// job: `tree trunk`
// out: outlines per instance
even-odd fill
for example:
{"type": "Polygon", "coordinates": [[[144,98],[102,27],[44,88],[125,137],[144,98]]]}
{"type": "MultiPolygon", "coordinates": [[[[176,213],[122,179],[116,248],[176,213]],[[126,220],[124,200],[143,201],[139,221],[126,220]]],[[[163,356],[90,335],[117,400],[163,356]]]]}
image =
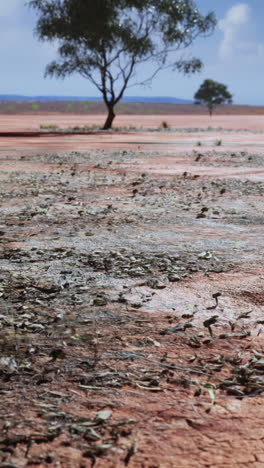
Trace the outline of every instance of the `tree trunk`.
{"type": "Polygon", "coordinates": [[[108,113],[104,126],[103,125],[103,130],[107,130],[112,128],[112,124],[115,117],[116,116],[114,112],[114,106],[108,104],[107,106],[108,110],[108,113]]]}

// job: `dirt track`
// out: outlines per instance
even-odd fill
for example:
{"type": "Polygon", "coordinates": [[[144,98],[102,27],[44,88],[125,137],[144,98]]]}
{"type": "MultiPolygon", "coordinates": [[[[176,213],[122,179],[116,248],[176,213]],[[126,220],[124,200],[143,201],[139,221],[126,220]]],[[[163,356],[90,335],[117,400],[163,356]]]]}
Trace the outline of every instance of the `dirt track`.
{"type": "MultiPolygon", "coordinates": [[[[80,135],[59,135],[22,138],[1,138],[0,145],[1,219],[0,224],[0,292],[2,329],[0,333],[0,371],[3,379],[1,411],[3,422],[0,446],[3,466],[75,467],[124,467],[137,468],[212,467],[223,468],[264,466],[262,393],[264,389],[263,374],[264,242],[263,237],[264,177],[264,116],[215,117],[211,126],[224,130],[208,129],[208,117],[143,117],[134,117],[137,125],[152,129],[165,119],[172,126],[170,131],[142,131],[80,135]],[[99,410],[112,410],[105,420],[100,420],[99,410]]],[[[40,123],[57,124],[61,127],[87,123],[79,117],[51,116],[3,117],[0,121],[0,131],[38,130],[40,123]]],[[[116,125],[131,125],[131,116],[121,116],[116,125]]],[[[94,124],[103,118],[96,115],[94,124]]]]}

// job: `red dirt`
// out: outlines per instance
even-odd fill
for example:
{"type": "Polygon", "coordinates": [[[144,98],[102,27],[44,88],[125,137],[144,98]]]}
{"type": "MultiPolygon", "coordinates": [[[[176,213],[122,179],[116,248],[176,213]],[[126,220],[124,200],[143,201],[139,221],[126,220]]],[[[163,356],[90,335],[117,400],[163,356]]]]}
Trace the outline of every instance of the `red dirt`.
{"type": "MultiPolygon", "coordinates": [[[[197,133],[142,132],[18,138],[1,138],[0,145],[1,220],[0,225],[0,297],[2,327],[0,331],[0,376],[2,381],[0,467],[117,468],[209,468],[264,468],[263,389],[263,308],[264,304],[263,239],[263,205],[264,141],[261,133],[223,131],[197,133]],[[97,419],[98,410],[112,410],[112,415],[104,421],[97,419]],[[204,323],[214,315],[219,316],[211,331],[204,323]],[[215,146],[214,142],[220,138],[223,144],[215,146]],[[235,383],[223,385],[226,379],[235,383]]],[[[40,123],[54,123],[64,126],[87,123],[87,116],[37,116],[10,116],[0,119],[0,131],[37,129],[40,123]]],[[[216,116],[213,126],[234,129],[263,130],[264,117],[244,116],[216,116]]],[[[208,127],[206,117],[162,116],[178,127],[208,127]]],[[[133,117],[138,124],[148,127],[160,125],[161,116],[133,117]]],[[[131,123],[132,116],[120,116],[119,125],[131,123]]]]}
{"type": "MultiPolygon", "coordinates": [[[[213,149],[220,152],[223,148],[227,151],[244,151],[255,152],[264,150],[264,141],[262,133],[251,133],[264,131],[264,116],[222,116],[216,116],[210,119],[206,116],[171,116],[167,115],[161,116],[131,116],[121,115],[116,118],[115,125],[126,128],[132,125],[138,128],[159,128],[162,121],[166,121],[172,128],[183,129],[182,133],[154,132],[132,132],[96,134],[78,135],[52,135],[46,134],[36,137],[26,137],[19,139],[15,137],[1,138],[0,149],[36,151],[60,151],[100,149],[145,149],[149,151],[180,152],[206,150],[213,149]],[[241,128],[250,130],[250,133],[216,131],[187,133],[183,130],[187,128],[196,128],[207,129],[208,127],[237,130],[241,128]],[[216,146],[216,141],[220,141],[220,146],[216,146]],[[202,145],[197,147],[198,143],[202,145]]],[[[0,115],[0,132],[13,131],[23,132],[37,130],[44,124],[55,125],[62,129],[71,127],[89,125],[102,125],[104,115],[85,116],[57,114],[59,115],[49,114],[51,115],[28,115],[18,116],[0,115]]]]}
{"type": "MultiPolygon", "coordinates": [[[[114,123],[114,127],[157,128],[161,127],[162,122],[165,121],[172,127],[179,128],[206,128],[211,127],[216,128],[231,129],[264,130],[264,115],[241,115],[237,116],[231,115],[216,115],[211,118],[207,115],[165,115],[117,115],[114,123]]],[[[34,115],[30,114],[16,115],[12,115],[0,114],[0,131],[26,131],[39,130],[40,125],[56,125],[62,128],[98,125],[99,126],[103,124],[105,119],[105,114],[91,115],[77,115],[71,114],[67,115],[63,114],[49,113],[51,114],[38,114],[34,115]]]]}

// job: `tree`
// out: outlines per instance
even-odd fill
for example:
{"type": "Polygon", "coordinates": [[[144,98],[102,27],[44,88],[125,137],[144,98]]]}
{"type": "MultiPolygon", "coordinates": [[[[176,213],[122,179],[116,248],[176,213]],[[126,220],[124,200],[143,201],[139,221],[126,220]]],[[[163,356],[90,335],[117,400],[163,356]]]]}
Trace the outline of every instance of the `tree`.
{"type": "Polygon", "coordinates": [[[55,76],[63,78],[77,72],[94,84],[101,94],[108,110],[108,115],[103,128],[110,129],[115,116],[114,110],[128,86],[150,83],[159,71],[169,68],[188,74],[199,71],[202,66],[201,60],[194,57],[177,57],[176,52],[189,46],[199,36],[206,36],[212,32],[216,23],[214,13],[209,13],[204,16],[199,12],[192,0],[29,0],[29,5],[36,10],[38,17],[35,33],[40,40],[47,41],[54,41],[58,46],[58,60],[54,61],[47,66],[45,75],[55,76]],[[136,79],[136,71],[147,62],[152,62],[152,67],[148,76],[143,76],[144,66],[140,68],[141,79],[136,79]]]}
{"type": "Polygon", "coordinates": [[[231,104],[233,95],[229,93],[226,85],[212,80],[207,78],[202,84],[194,96],[195,101],[196,100],[195,104],[203,104],[207,106],[210,116],[212,116],[213,111],[215,107],[222,104],[227,103],[231,104]]]}

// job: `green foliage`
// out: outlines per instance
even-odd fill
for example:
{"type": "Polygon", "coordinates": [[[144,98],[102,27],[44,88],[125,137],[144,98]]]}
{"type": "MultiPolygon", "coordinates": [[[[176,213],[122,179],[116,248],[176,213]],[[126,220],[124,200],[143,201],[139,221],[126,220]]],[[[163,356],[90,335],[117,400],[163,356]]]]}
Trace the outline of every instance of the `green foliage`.
{"type": "Polygon", "coordinates": [[[67,112],[68,111],[72,111],[73,109],[73,103],[72,102],[68,102],[66,105],[67,112]]]}
{"type": "Polygon", "coordinates": [[[7,110],[10,112],[14,112],[16,109],[16,105],[14,104],[10,104],[7,106],[7,110]]]}
{"type": "Polygon", "coordinates": [[[89,107],[89,103],[88,102],[84,102],[82,106],[84,112],[88,111],[89,107]]]}
{"type": "Polygon", "coordinates": [[[31,106],[32,110],[34,111],[38,111],[40,108],[40,104],[36,103],[33,103],[31,106]]]}
{"type": "MultiPolygon", "coordinates": [[[[203,16],[196,7],[192,0],[57,0],[30,0],[29,5],[34,8],[39,16],[35,32],[39,39],[46,41],[55,41],[59,44],[58,53],[59,59],[49,64],[46,70],[47,75],[53,75],[63,78],[73,73],[77,72],[92,82],[102,95],[108,110],[108,117],[104,128],[110,128],[115,115],[114,107],[121,99],[128,85],[148,83],[161,69],[170,68],[189,74],[201,70],[202,62],[194,56],[187,59],[180,58],[174,53],[189,46],[199,36],[204,36],[212,31],[216,23],[213,12],[203,16]],[[137,67],[149,61],[152,62],[153,68],[149,76],[137,79],[136,74],[137,67]]],[[[142,67],[141,76],[145,69],[142,67]]]]}
{"type": "Polygon", "coordinates": [[[208,79],[207,78],[202,84],[194,96],[195,101],[196,99],[196,104],[203,104],[207,106],[210,115],[212,115],[213,110],[219,105],[226,103],[232,103],[232,94],[228,91],[227,86],[221,83],[208,79]]]}

